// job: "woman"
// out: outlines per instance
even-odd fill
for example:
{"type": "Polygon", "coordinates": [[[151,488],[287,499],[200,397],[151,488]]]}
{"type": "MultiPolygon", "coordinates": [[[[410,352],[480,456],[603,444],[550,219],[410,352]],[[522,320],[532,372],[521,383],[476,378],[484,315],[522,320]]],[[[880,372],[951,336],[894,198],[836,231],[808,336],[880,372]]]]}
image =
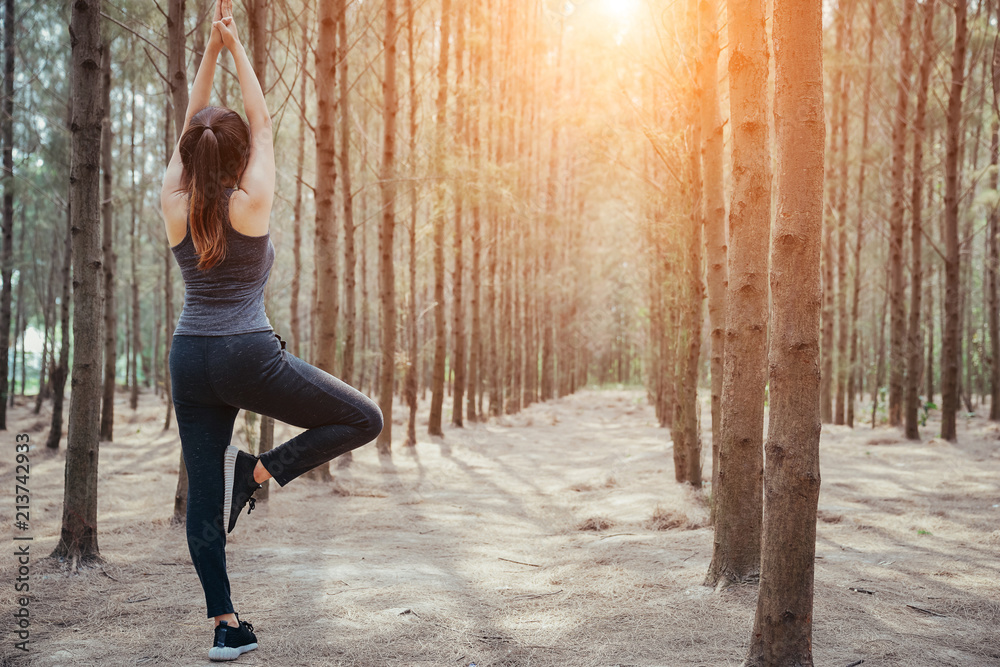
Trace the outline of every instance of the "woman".
{"type": "Polygon", "coordinates": [[[376,438],[382,428],[382,413],[373,401],[340,380],[292,355],[272,328],[264,310],[263,293],[275,255],[268,228],[276,178],[271,123],[263,94],[232,19],[232,0],[217,0],[211,35],[192,88],[183,131],[165,173],[161,201],[167,236],[186,285],[185,302],[174,333],[169,358],[174,405],[188,478],[186,531],[190,554],[205,593],[208,617],[214,618],[214,640],[208,656],[213,660],[231,660],[258,646],[251,623],[239,620],[231,600],[225,560],[226,533],[231,532],[244,506],[254,507],[253,492],[272,477],[281,487],[306,472],[376,438]],[[257,458],[230,444],[235,419],[241,407],[308,430],[257,458]],[[224,46],[234,55],[248,123],[232,110],[208,106],[216,61],[224,46]]]}

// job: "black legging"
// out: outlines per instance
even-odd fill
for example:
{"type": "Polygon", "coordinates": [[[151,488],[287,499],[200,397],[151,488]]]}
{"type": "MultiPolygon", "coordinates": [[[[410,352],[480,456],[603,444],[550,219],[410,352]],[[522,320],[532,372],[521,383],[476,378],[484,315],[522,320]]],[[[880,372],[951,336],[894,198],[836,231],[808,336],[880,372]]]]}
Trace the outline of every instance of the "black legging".
{"type": "Polygon", "coordinates": [[[376,438],[383,426],[382,412],[374,401],[332,375],[309,364],[290,353],[273,331],[221,336],[174,335],[169,356],[173,400],[188,478],[186,530],[190,554],[205,593],[208,618],[234,612],[225,562],[226,533],[222,526],[224,492],[223,465],[224,450],[231,444],[234,423],[240,407],[307,430],[261,456],[261,462],[281,487],[308,471],[376,438]]]}

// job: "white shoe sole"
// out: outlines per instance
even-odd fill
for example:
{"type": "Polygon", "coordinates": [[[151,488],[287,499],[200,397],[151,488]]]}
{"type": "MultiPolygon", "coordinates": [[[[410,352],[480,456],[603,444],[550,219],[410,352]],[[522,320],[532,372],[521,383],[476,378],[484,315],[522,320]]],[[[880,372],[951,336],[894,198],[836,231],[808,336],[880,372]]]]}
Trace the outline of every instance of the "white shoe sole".
{"type": "Polygon", "coordinates": [[[233,445],[229,445],[226,450],[224,460],[224,493],[223,516],[223,531],[228,532],[234,485],[235,469],[235,465],[239,448],[233,445]]]}
{"type": "Polygon", "coordinates": [[[241,655],[246,652],[257,649],[258,645],[256,642],[239,647],[212,647],[209,651],[209,659],[215,661],[228,661],[237,659],[241,655]]]}

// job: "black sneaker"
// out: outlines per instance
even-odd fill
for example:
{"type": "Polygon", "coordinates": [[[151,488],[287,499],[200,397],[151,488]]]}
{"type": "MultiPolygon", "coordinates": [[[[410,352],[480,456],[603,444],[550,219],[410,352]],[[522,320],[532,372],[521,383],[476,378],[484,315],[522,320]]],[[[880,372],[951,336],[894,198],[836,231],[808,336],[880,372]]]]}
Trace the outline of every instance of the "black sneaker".
{"type": "Polygon", "coordinates": [[[249,502],[250,506],[248,514],[255,508],[255,500],[252,496],[254,492],[263,486],[254,480],[253,472],[259,457],[244,452],[234,445],[230,445],[226,451],[224,461],[224,481],[225,487],[223,511],[224,511],[223,522],[227,527],[227,533],[231,533],[244,506],[249,502]]]}
{"type": "Polygon", "coordinates": [[[222,621],[215,627],[214,644],[209,651],[209,659],[215,661],[225,661],[234,660],[244,653],[258,648],[257,638],[253,631],[253,625],[246,621],[240,621],[237,614],[238,626],[232,627],[226,621],[222,621]]]}

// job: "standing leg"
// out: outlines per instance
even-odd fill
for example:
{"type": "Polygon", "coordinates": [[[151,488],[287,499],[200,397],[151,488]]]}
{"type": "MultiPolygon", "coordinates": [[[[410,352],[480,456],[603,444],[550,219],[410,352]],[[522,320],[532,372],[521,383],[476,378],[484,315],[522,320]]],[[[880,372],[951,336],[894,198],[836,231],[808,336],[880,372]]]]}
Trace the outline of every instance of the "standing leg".
{"type": "Polygon", "coordinates": [[[225,556],[226,532],[222,528],[223,480],[222,465],[224,452],[231,440],[235,421],[239,409],[219,401],[215,395],[205,372],[204,357],[206,337],[175,336],[170,354],[173,399],[188,479],[186,530],[189,552],[205,593],[208,618],[234,612],[227,573],[225,556]]]}
{"type": "Polygon", "coordinates": [[[209,342],[208,372],[218,396],[228,403],[307,430],[261,456],[261,463],[281,487],[310,470],[344,453],[374,440],[383,428],[382,412],[373,400],[332,375],[305,362],[284,349],[273,333],[263,332],[214,338],[209,342]]]}

